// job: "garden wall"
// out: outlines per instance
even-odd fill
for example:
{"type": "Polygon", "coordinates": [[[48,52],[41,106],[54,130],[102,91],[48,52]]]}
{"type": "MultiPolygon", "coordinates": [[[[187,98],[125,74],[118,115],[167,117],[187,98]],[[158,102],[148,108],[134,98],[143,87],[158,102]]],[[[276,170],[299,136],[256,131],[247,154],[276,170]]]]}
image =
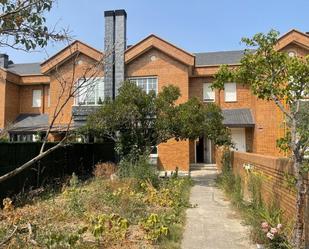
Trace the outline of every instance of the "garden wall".
{"type": "MultiPolygon", "coordinates": [[[[109,142],[104,143],[84,144],[70,144],[59,148],[28,169],[16,176],[0,184],[0,200],[5,197],[13,195],[30,189],[39,187],[48,183],[53,183],[60,180],[65,176],[70,175],[74,172],[78,175],[85,177],[89,176],[91,173],[94,165],[98,162],[115,161],[114,143],[109,142]]],[[[0,176],[20,166],[40,153],[41,143],[0,143],[0,176]]],[[[52,147],[55,143],[47,143],[46,149],[52,147]]],[[[1,206],[2,201],[0,201],[1,206]]]]}
{"type": "MultiPolygon", "coordinates": [[[[288,180],[292,178],[293,174],[293,169],[291,160],[284,158],[274,157],[250,153],[232,152],[232,164],[234,173],[240,175],[242,179],[245,179],[246,172],[243,167],[244,164],[251,164],[255,168],[253,169],[261,173],[263,182],[261,191],[264,202],[269,203],[275,202],[284,212],[284,216],[289,220],[294,217],[295,209],[295,192],[288,180]]],[[[307,193],[306,204],[306,216],[305,220],[306,228],[306,239],[309,249],[309,197],[307,193]]],[[[221,158],[222,152],[218,150],[216,158],[221,158]]],[[[221,169],[222,167],[219,159],[218,162],[218,168],[221,169]]],[[[308,175],[307,174],[306,184],[309,187],[308,175]]]]}

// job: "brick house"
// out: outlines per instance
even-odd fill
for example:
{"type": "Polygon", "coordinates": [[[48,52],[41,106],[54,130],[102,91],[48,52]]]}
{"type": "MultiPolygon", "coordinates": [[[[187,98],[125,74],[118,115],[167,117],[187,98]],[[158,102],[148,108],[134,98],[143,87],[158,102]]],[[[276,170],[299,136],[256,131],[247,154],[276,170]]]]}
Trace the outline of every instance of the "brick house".
{"type": "MultiPolygon", "coordinates": [[[[104,66],[95,74],[96,82],[90,94],[80,94],[66,103],[55,124],[50,140],[58,140],[61,136],[63,127],[73,118],[73,127],[82,125],[85,121],[88,114],[98,107],[104,97],[115,97],[122,82],[126,79],[133,81],[147,91],[153,90],[158,91],[164,86],[171,84],[177,85],[181,91],[179,103],[184,102],[193,97],[197,97],[206,104],[210,102],[215,102],[222,108],[225,125],[231,129],[232,139],[235,144],[235,150],[277,156],[281,154],[276,147],[276,139],[283,136],[285,129],[282,115],[274,103],[259,100],[251,94],[249,89],[240,83],[226,82],[224,91],[212,91],[210,87],[214,75],[222,64],[226,64],[232,67],[237,67],[245,51],[230,51],[199,53],[192,53],[185,51],[153,34],[130,47],[126,47],[126,20],[127,16],[125,10],[105,11],[105,31],[104,66]]],[[[43,63],[15,64],[10,61],[7,55],[0,55],[0,73],[2,77],[0,83],[0,129],[8,127],[11,139],[20,141],[27,140],[32,141],[37,139],[38,132],[45,133],[57,104],[61,103],[59,96],[62,88],[59,84],[59,77],[66,82],[71,82],[68,87],[78,83],[79,79],[85,77],[85,70],[102,60],[102,52],[79,41],[75,41],[71,44],[43,63]]],[[[195,141],[178,141],[172,140],[158,146],[157,152],[158,166],[167,170],[173,170],[178,166],[180,170],[187,171],[192,163],[214,163],[216,159],[215,153],[216,149],[212,142],[202,137],[195,141]]],[[[291,56],[304,56],[309,54],[309,35],[295,30],[291,30],[279,39],[276,49],[287,52],[291,56]]]]}

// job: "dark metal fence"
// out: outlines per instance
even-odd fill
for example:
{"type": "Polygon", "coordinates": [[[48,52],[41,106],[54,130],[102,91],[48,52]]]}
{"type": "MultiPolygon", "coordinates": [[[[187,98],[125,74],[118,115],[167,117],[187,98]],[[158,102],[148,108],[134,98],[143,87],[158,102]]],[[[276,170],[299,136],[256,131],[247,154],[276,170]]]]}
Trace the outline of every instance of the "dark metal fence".
{"type": "MultiPolygon", "coordinates": [[[[48,183],[51,183],[75,172],[76,174],[84,177],[89,176],[93,169],[93,166],[98,162],[105,162],[110,161],[114,162],[116,158],[114,148],[114,144],[110,142],[106,142],[104,143],[82,144],[71,144],[64,147],[60,147],[25,171],[14,177],[0,184],[0,200],[5,197],[14,195],[14,194],[44,185],[48,183]]],[[[20,166],[34,157],[40,152],[41,143],[0,143],[0,176],[20,166]]],[[[47,149],[55,145],[52,143],[48,143],[45,148],[47,149]]]]}

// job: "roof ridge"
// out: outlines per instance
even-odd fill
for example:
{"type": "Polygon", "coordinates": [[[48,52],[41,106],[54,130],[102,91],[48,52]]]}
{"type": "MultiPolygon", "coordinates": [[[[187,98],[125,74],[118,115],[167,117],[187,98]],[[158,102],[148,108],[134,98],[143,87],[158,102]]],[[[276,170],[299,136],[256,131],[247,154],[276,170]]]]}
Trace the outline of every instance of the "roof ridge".
{"type": "MultiPolygon", "coordinates": [[[[240,49],[238,50],[229,50],[215,51],[198,52],[194,52],[193,54],[197,54],[210,53],[218,53],[233,52],[241,52],[249,49],[240,49]]],[[[253,48],[252,50],[254,50],[253,48]]]]}
{"type": "Polygon", "coordinates": [[[21,65],[34,64],[41,64],[41,62],[28,62],[24,63],[13,63],[8,65],[21,65]]]}

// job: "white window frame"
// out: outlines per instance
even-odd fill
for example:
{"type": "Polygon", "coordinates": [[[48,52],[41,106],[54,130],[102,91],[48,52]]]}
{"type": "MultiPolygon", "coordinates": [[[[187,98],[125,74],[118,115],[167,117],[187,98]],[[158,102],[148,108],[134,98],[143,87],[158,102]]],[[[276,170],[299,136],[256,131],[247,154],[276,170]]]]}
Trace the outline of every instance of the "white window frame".
{"type": "MultiPolygon", "coordinates": [[[[91,78],[81,79],[77,80],[76,85],[76,87],[79,87],[79,84],[81,81],[84,82],[84,80],[89,81],[87,80],[100,81],[102,82],[102,86],[103,96],[98,95],[99,87],[97,92],[96,90],[94,93],[94,104],[89,104],[86,100],[84,104],[80,102],[81,94],[86,94],[87,96],[87,93],[80,93],[84,90],[80,89],[78,89],[76,93],[76,96],[74,101],[74,105],[77,106],[99,106],[102,104],[98,104],[99,99],[101,96],[101,100],[104,101],[104,87],[105,89],[104,77],[96,77],[92,79],[91,78]]],[[[89,82],[85,82],[85,87],[90,87],[89,82]]],[[[84,97],[87,98],[87,97],[88,96],[84,97]]],[[[98,86],[93,86],[96,87],[98,86]]]]}
{"type": "Polygon", "coordinates": [[[203,83],[203,101],[206,102],[215,102],[215,91],[212,89],[211,88],[212,83],[203,83]],[[206,95],[211,95],[210,99],[209,97],[208,99],[206,95]],[[208,91],[207,93],[207,90],[210,90],[210,92],[208,91]]]}
{"type": "Polygon", "coordinates": [[[50,107],[50,87],[47,88],[48,100],[47,99],[48,104],[47,102],[48,107],[50,107]]]}
{"type": "Polygon", "coordinates": [[[148,94],[150,92],[149,87],[149,79],[155,79],[156,81],[156,86],[155,93],[158,94],[158,78],[155,76],[145,76],[141,77],[129,77],[128,80],[132,82],[134,82],[134,80],[136,84],[136,81],[141,80],[145,80],[147,81],[146,84],[146,93],[148,94]]]}
{"type": "Polygon", "coordinates": [[[41,107],[42,105],[42,90],[40,89],[36,89],[32,90],[32,107],[37,108],[41,107]],[[37,97],[36,99],[34,98],[37,97]]]}
{"type": "Polygon", "coordinates": [[[229,82],[224,84],[224,96],[225,102],[237,102],[237,83],[233,82],[229,82]],[[233,86],[234,88],[234,93],[228,93],[227,95],[227,90],[226,92],[227,86],[233,86]],[[230,96],[229,95],[233,94],[232,97],[230,96]]]}

